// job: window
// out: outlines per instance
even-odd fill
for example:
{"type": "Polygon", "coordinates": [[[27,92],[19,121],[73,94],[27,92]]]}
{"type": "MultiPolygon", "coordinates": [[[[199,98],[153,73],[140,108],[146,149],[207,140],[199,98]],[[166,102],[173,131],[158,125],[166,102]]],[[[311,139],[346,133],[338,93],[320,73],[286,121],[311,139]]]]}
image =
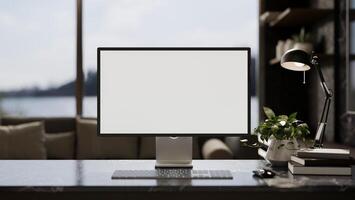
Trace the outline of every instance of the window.
{"type": "Polygon", "coordinates": [[[5,115],[28,116],[75,116],[74,80],[75,74],[75,0],[60,0],[56,1],[40,0],[0,0],[0,70],[0,106],[1,114],[5,115]]]}
{"type": "MultiPolygon", "coordinates": [[[[252,48],[252,70],[254,79],[257,72],[255,65],[258,51],[258,0],[244,0],[240,1],[230,0],[91,0],[84,0],[83,5],[83,39],[84,55],[83,60],[85,73],[83,111],[84,116],[96,117],[97,104],[96,97],[96,49],[100,46],[144,46],[148,47],[161,46],[167,47],[172,46],[246,46],[252,48]]],[[[57,1],[35,0],[24,1],[18,0],[2,0],[0,4],[0,28],[1,34],[0,41],[2,45],[0,49],[0,114],[28,116],[75,116],[75,89],[76,55],[75,50],[76,0],[65,0],[57,1]]],[[[257,124],[257,97],[252,97],[252,127],[257,124]]]]}
{"type": "MultiPolygon", "coordinates": [[[[253,66],[255,70],[255,60],[258,50],[258,0],[245,0],[241,1],[229,0],[133,0],[126,1],[124,0],[84,0],[83,11],[84,31],[83,36],[84,40],[84,70],[86,74],[85,92],[87,94],[94,89],[89,89],[92,81],[96,80],[96,49],[103,46],[118,47],[140,46],[144,47],[165,46],[163,47],[176,46],[244,46],[252,48],[253,66]]],[[[84,115],[89,116],[96,116],[96,88],[95,92],[91,92],[91,96],[84,97],[84,115]]],[[[258,113],[257,100],[254,96],[252,103],[252,127],[256,127],[258,113]]]]}

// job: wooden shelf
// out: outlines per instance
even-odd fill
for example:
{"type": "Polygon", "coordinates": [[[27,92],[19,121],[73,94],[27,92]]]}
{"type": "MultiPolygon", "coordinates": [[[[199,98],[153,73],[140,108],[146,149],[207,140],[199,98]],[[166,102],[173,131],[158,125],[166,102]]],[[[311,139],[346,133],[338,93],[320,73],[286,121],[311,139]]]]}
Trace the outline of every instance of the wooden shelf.
{"type": "Polygon", "coordinates": [[[276,19],[281,12],[277,11],[266,11],[268,12],[264,12],[261,16],[260,14],[260,21],[263,23],[269,23],[275,20],[276,20],[276,19]]]}
{"type": "Polygon", "coordinates": [[[275,65],[280,63],[280,59],[278,58],[274,58],[270,60],[269,63],[271,65],[275,65]]]}
{"type": "Polygon", "coordinates": [[[333,9],[321,9],[301,8],[288,8],[282,12],[266,12],[260,16],[260,20],[270,24],[269,25],[272,27],[291,27],[308,25],[319,21],[329,16],[333,13],[333,9]]]}

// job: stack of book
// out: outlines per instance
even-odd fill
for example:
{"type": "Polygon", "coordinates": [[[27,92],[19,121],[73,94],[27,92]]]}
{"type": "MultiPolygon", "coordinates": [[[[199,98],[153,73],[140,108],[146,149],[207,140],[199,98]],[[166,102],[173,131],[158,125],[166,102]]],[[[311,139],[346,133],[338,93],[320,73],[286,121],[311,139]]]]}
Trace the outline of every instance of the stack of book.
{"type": "Polygon", "coordinates": [[[350,155],[350,151],[345,149],[339,149],[317,148],[312,149],[304,149],[298,150],[294,156],[291,156],[291,160],[288,164],[288,167],[292,174],[317,175],[351,175],[351,166],[355,164],[355,160],[350,155]]]}

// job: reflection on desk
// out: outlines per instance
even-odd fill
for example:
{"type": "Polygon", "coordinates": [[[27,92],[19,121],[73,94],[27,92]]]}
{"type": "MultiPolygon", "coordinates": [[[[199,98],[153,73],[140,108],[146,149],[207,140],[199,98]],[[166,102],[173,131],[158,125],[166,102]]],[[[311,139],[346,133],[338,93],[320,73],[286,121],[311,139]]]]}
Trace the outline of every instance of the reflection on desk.
{"type": "Polygon", "coordinates": [[[135,198],[147,198],[146,194],[155,197],[154,193],[159,194],[159,197],[172,199],[194,194],[196,197],[200,197],[213,199],[213,193],[217,195],[222,192],[224,198],[244,195],[252,199],[257,196],[263,195],[265,197],[275,195],[275,191],[278,195],[288,195],[284,192],[293,192],[293,195],[287,200],[304,195],[304,192],[312,192],[314,198],[328,197],[332,195],[337,196],[338,192],[342,192],[342,199],[346,194],[350,197],[355,194],[355,182],[351,176],[293,176],[286,168],[272,169],[278,174],[273,179],[261,179],[254,177],[252,171],[258,168],[270,167],[264,160],[193,160],[194,169],[201,170],[231,170],[234,177],[232,180],[112,180],[111,176],[114,170],[143,169],[154,169],[155,160],[35,160],[1,160],[0,165],[0,196],[4,194],[10,195],[22,195],[17,191],[25,191],[24,198],[33,193],[39,193],[45,197],[50,198],[47,196],[55,191],[55,196],[49,197],[77,197],[95,197],[96,194],[101,196],[105,194],[111,196],[120,197],[124,194],[128,198],[130,193],[135,198]],[[169,193],[176,193],[176,196],[169,193]]]}

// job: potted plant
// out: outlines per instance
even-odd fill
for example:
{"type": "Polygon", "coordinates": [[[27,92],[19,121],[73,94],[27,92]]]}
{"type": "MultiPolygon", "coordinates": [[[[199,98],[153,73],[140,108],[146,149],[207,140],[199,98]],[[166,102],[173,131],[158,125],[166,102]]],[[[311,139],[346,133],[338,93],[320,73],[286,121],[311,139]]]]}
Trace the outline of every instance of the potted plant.
{"type": "Polygon", "coordinates": [[[282,166],[286,165],[290,158],[293,153],[300,148],[298,141],[302,141],[306,143],[306,136],[310,134],[310,132],[307,124],[301,121],[296,119],[297,113],[293,113],[288,116],[286,115],[282,115],[276,116],[272,109],[265,107],[263,109],[267,119],[263,122],[255,129],[254,133],[258,135],[262,141],[266,141],[269,145],[265,158],[267,160],[274,166],[282,166]]]}
{"type": "Polygon", "coordinates": [[[310,33],[306,33],[305,30],[304,26],[300,31],[300,33],[296,35],[293,35],[293,39],[295,43],[293,47],[295,49],[299,49],[304,51],[310,54],[311,53],[313,49],[312,38],[310,33]]]}

